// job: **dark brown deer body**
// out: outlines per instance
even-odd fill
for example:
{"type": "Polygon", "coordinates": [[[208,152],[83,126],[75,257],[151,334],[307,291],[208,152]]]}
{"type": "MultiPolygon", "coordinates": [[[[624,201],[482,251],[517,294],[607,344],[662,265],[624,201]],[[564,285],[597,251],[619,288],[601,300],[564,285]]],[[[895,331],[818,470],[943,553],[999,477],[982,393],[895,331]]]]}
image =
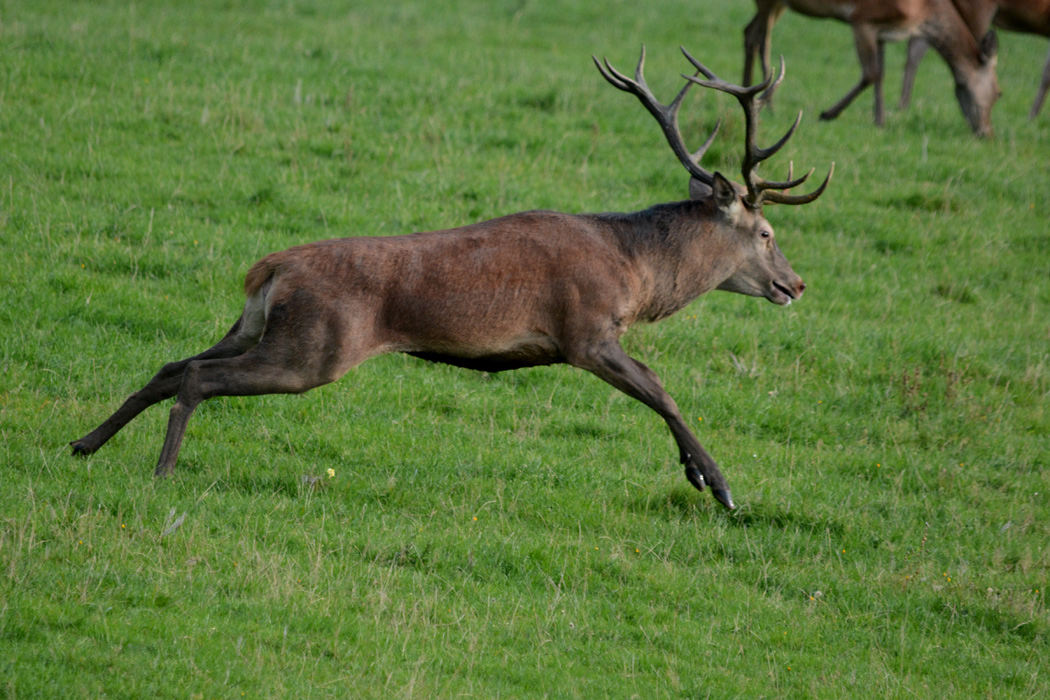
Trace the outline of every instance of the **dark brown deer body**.
{"type": "Polygon", "coordinates": [[[745,46],[744,84],[750,84],[755,58],[759,56],[764,74],[769,76],[772,27],[787,8],[811,17],[836,19],[849,23],[853,30],[855,45],[862,71],[861,80],[841,100],[821,114],[821,119],[834,119],[862,92],[870,86],[874,88],[874,121],[881,127],[885,121],[882,84],[884,69],[884,42],[912,36],[920,37],[939,52],[948,64],[954,79],[956,96],[964,115],[972,130],[980,136],[992,136],[991,110],[1000,93],[995,69],[998,45],[994,33],[974,35],[951,0],[756,0],[756,15],[744,30],[745,46]]]}
{"type": "MultiPolygon", "coordinates": [[[[1050,37],[1050,0],[952,0],[963,19],[973,34],[979,37],[988,31],[991,25],[1011,31],[1050,37]]],[[[920,36],[909,39],[908,52],[900,101],[900,106],[903,110],[908,107],[918,65],[928,48],[927,42],[920,36]]],[[[1029,113],[1029,119],[1034,120],[1040,112],[1050,84],[1050,53],[1047,54],[1035,99],[1029,113]]]]}
{"type": "MultiPolygon", "coordinates": [[[[817,198],[828,182],[809,195],[791,196],[765,189],[802,182],[768,183],[746,171],[747,189],[703,170],[690,158],[693,200],[660,205],[632,214],[571,215],[545,211],[525,212],[450,230],[400,236],[347,238],[307,244],[267,256],[250,268],[245,281],[246,302],[242,315],[219,344],[196,356],[166,365],[144,388],[130,397],[105,423],[71,446],[77,455],[94,452],[141,411],[160,400],[177,396],[156,471],[158,477],[172,472],[189,417],[200,402],[212,397],[302,392],[333,381],[364,360],[383,353],[401,352],[432,360],[489,372],[562,362],[587,370],[655,410],[670,426],[689,480],[699,489],[709,484],[719,502],[734,507],[726,479],[688,427],[654,372],[623,351],[618,340],[631,325],[668,317],[708,290],[719,288],[766,298],[777,304],[788,304],[806,288],[777,247],[760,207],[763,200],[797,204],[817,198]]],[[[639,63],[638,83],[602,69],[607,78],[623,90],[644,86],[639,63]]],[[[692,80],[719,89],[732,88],[707,73],[711,81],[692,80]]],[[[757,152],[750,169],[775,149],[757,152]]],[[[685,87],[668,114],[672,121],[685,87]]],[[[754,136],[749,113],[749,142],[754,136]]]]}

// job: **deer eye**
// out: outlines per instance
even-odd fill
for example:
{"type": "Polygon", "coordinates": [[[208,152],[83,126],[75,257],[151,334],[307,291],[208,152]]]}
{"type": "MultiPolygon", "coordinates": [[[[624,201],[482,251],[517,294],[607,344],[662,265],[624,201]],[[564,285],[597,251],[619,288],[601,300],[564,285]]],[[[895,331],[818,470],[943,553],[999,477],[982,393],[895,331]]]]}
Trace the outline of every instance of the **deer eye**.
{"type": "Polygon", "coordinates": [[[762,238],[767,238],[765,239],[771,238],[772,234],[771,232],[767,230],[763,230],[760,234],[762,238]]]}

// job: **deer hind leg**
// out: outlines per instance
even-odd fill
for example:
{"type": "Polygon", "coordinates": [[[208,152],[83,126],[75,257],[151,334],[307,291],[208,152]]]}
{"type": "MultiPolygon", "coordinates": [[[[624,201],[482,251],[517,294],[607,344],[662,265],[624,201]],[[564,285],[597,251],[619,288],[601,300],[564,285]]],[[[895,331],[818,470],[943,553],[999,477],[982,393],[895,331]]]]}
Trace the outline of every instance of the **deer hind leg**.
{"type": "Polygon", "coordinates": [[[820,120],[832,120],[839,116],[854,100],[857,96],[870,86],[874,86],[875,92],[874,116],[876,125],[883,126],[884,119],[882,83],[883,63],[883,44],[879,38],[877,29],[866,25],[856,25],[854,29],[855,46],[861,65],[862,73],[860,81],[838,102],[820,115],[820,120]]]}
{"type": "Polygon", "coordinates": [[[350,328],[341,314],[320,304],[306,293],[296,292],[285,302],[274,304],[270,309],[264,334],[258,344],[245,353],[232,357],[192,360],[185,367],[175,403],[171,410],[165,438],[155,472],[156,477],[168,476],[173,470],[190,417],[201,402],[217,396],[251,396],[269,394],[296,394],[335,381],[350,368],[378,352],[370,334],[361,327],[350,328]]]}
{"type": "Polygon", "coordinates": [[[154,475],[160,477],[169,475],[173,470],[189,420],[196,408],[202,401],[218,396],[248,396],[281,393],[300,393],[329,382],[328,378],[319,376],[312,368],[296,366],[285,361],[274,361],[273,355],[261,344],[247,353],[236,357],[191,361],[184,370],[177,399],[170,413],[165,440],[154,475]]]}
{"type": "Polygon", "coordinates": [[[675,402],[664,389],[658,376],[644,364],[628,356],[618,344],[610,341],[577,354],[570,360],[573,365],[591,372],[614,387],[648,406],[660,415],[668,425],[680,451],[680,461],[684,464],[686,477],[700,491],[707,485],[711,487],[713,496],[729,510],[735,507],[728,484],[717,465],[685,423],[675,402]]]}
{"type": "Polygon", "coordinates": [[[111,416],[94,430],[82,438],[70,443],[73,455],[88,455],[96,451],[140,413],[147,408],[161,401],[175,396],[182,382],[184,370],[190,362],[202,360],[238,356],[257,344],[259,336],[245,320],[248,315],[247,310],[221,341],[211,348],[195,356],[167,364],[140,390],[131,395],[111,416]]]}

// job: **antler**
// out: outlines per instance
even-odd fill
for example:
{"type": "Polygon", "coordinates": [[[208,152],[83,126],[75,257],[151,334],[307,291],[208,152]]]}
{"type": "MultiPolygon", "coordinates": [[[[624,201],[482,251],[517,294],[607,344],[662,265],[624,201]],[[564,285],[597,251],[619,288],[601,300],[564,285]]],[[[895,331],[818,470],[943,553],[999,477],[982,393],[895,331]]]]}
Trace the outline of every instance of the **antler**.
{"type": "Polygon", "coordinates": [[[594,62],[605,79],[620,90],[634,94],[657,120],[672,150],[693,177],[709,186],[714,184],[713,174],[700,165],[699,161],[712,142],[721,124],[720,119],[705,142],[696,152],[690,153],[685,144],[678,125],[677,114],[686,93],[694,83],[729,93],[737,98],[744,110],[746,123],[745,140],[745,154],[741,168],[748,193],[744,200],[755,209],[764,203],[803,204],[813,201],[821,195],[830,181],[834,168],[834,162],[823,183],[814,191],[805,195],[788,195],[785,191],[805,182],[813,170],[799,178],[793,178],[790,169],[787,181],[777,182],[765,180],[755,172],[758,165],[781,149],[797,128],[801,119],[801,112],[793,125],[777,143],[767,148],[759,148],[756,144],[756,133],[759,109],[770,99],[784,77],[784,61],[782,57],[779,75],[769,77],[761,84],[746,88],[723,81],[682,48],[682,52],[705,79],[694,76],[683,75],[688,81],[670,104],[664,105],[657,100],[649,88],[643,76],[645,49],[644,44],[633,80],[615,70],[606,58],[604,64],[592,55],[594,62]]]}
{"type": "Polygon", "coordinates": [[[775,77],[771,75],[760,84],[749,87],[741,87],[722,80],[691,55],[682,47],[683,54],[707,80],[702,80],[695,76],[683,75],[688,81],[734,95],[743,108],[745,115],[745,153],[741,169],[748,192],[746,200],[751,207],[759,208],[763,203],[802,204],[812,202],[823,193],[831,179],[834,169],[833,162],[825,180],[816,190],[805,195],[789,195],[782,191],[803,184],[812,173],[814,168],[800,178],[793,179],[789,168],[788,181],[776,182],[766,180],[755,172],[757,166],[780,150],[794,133],[803,117],[801,111],[792,126],[778,142],[768,148],[761,148],[756,145],[756,134],[759,109],[772,98],[774,92],[784,78],[785,66],[783,57],[781,57],[779,74],[775,77]]]}
{"type": "Polygon", "coordinates": [[[658,122],[672,150],[693,177],[709,186],[713,186],[714,178],[712,173],[700,166],[699,160],[711,144],[721,124],[721,119],[700,149],[691,154],[686,146],[678,125],[677,114],[683,100],[692,83],[688,81],[670,104],[664,105],[657,100],[646,83],[643,74],[646,53],[643,45],[633,81],[613,68],[606,58],[603,65],[593,54],[592,58],[605,79],[616,88],[635,95],[658,122]]]}

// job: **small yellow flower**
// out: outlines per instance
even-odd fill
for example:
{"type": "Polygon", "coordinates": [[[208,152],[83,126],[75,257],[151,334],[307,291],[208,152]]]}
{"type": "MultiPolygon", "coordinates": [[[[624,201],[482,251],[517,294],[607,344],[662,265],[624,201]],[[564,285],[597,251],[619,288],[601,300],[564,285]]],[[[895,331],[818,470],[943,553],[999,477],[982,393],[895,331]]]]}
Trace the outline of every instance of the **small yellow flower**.
{"type": "Polygon", "coordinates": [[[335,474],[335,470],[332,468],[328,468],[326,472],[329,479],[334,478],[335,474]]]}

